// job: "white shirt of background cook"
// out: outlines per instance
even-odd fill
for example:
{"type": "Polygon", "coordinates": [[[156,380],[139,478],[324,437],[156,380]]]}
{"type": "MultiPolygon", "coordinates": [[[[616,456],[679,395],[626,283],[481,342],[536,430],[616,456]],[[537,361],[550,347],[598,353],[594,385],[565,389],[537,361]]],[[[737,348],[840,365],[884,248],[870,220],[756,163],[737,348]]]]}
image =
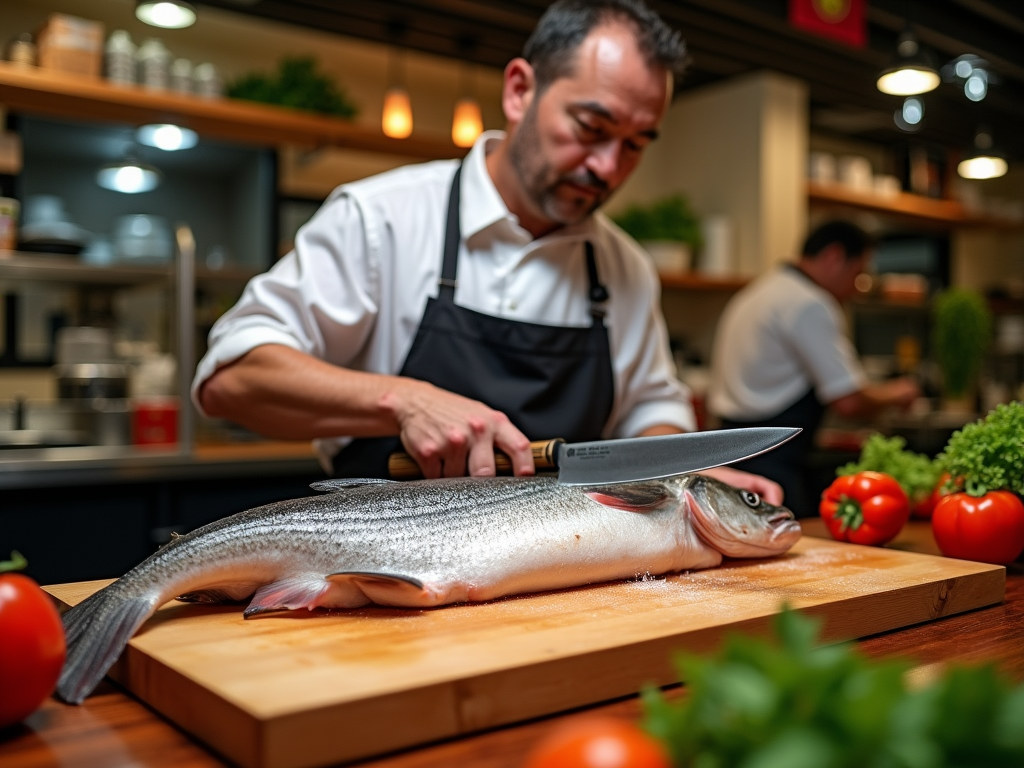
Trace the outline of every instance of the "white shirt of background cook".
{"type": "Polygon", "coordinates": [[[866,379],[852,343],[845,333],[846,322],[841,307],[835,298],[793,267],[787,266],[768,273],[741,291],[727,306],[716,331],[712,355],[712,372],[708,403],[709,410],[717,416],[742,421],[753,421],[773,417],[796,402],[813,387],[818,400],[824,404],[862,389],[866,379]]]}
{"type": "MultiPolygon", "coordinates": [[[[261,344],[282,344],[346,368],[397,375],[410,349],[428,298],[437,296],[448,196],[456,161],[437,161],[398,169],[337,188],[311,220],[297,233],[295,248],[268,272],[251,279],[238,303],[216,322],[210,333],[209,350],[200,363],[192,388],[193,403],[201,384],[219,368],[261,344]]],[[[506,208],[485,167],[485,151],[504,135],[493,131],[482,135],[465,160],[460,208],[462,230],[455,304],[486,314],[526,322],[569,327],[587,327],[591,321],[584,241],[593,241],[600,277],[611,295],[606,307],[616,393],[612,412],[602,431],[605,437],[628,437],[656,424],[671,424],[688,431],[696,428],[688,391],[675,377],[659,303],[660,287],[655,271],[641,248],[602,214],[535,240],[506,208]]],[[[324,463],[348,441],[346,437],[315,441],[324,463]]]]}

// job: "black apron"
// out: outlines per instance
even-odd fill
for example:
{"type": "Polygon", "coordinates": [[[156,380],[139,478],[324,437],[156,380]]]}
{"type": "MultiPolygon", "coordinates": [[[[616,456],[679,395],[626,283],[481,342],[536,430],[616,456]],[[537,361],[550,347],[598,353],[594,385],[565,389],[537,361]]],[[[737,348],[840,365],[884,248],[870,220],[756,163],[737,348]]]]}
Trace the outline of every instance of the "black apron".
{"type": "MultiPolygon", "coordinates": [[[[799,517],[813,516],[817,514],[818,499],[810,488],[806,460],[813,447],[815,435],[822,421],[826,408],[817,398],[813,387],[795,402],[773,417],[761,420],[741,421],[722,418],[722,428],[759,427],[799,427],[803,430],[799,435],[781,446],[767,453],[749,460],[732,465],[736,468],[765,476],[777,482],[782,486],[785,496],[785,505],[799,517]]],[[[793,264],[787,264],[782,268],[791,270],[805,280],[811,279],[793,264]]]]}
{"type": "MultiPolygon", "coordinates": [[[[531,440],[561,437],[570,442],[598,440],[613,406],[614,384],[609,341],[600,306],[609,297],[599,278],[591,242],[585,242],[592,319],[590,327],[580,328],[551,326],[515,321],[480,313],[455,305],[454,297],[461,232],[459,212],[461,165],[453,177],[448,205],[443,258],[438,298],[429,298],[412,346],[398,375],[423,380],[441,388],[481,402],[503,413],[531,440]]],[[[338,477],[387,477],[387,456],[403,448],[399,437],[357,438],[334,457],[334,474],[338,477]]]]}
{"type": "Polygon", "coordinates": [[[729,466],[764,476],[779,483],[784,491],[784,504],[799,517],[814,516],[817,512],[817,501],[808,487],[806,460],[813,446],[814,437],[826,409],[818,400],[812,387],[805,395],[774,417],[760,420],[740,421],[723,418],[721,424],[722,428],[761,427],[799,427],[804,430],[793,439],[767,453],[729,466]]]}

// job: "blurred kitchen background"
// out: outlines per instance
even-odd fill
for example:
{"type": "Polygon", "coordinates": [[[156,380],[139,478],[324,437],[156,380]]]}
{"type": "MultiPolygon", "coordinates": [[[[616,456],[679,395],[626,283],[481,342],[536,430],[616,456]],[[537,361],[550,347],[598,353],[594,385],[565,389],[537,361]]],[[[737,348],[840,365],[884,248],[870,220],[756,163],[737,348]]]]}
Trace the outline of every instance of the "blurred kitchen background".
{"type": "MultiPolygon", "coordinates": [[[[261,502],[297,495],[322,474],[308,446],[267,442],[232,424],[197,417],[185,389],[214,320],[239,297],[246,281],[288,251],[298,230],[336,185],[403,164],[462,155],[481,129],[501,128],[501,69],[519,50],[547,3],[423,2],[332,3],[280,0],[219,0],[192,5],[114,0],[4,0],[0,7],[0,512],[0,555],[16,541],[44,583],[115,575],[179,531],[261,502]],[[104,566],[92,570],[80,554],[87,550],[104,566]]],[[[881,239],[873,267],[848,310],[851,332],[870,376],[917,375],[926,394],[907,414],[886,414],[869,423],[827,422],[809,470],[822,487],[873,430],[905,436],[911,449],[935,454],[956,428],[996,405],[1021,396],[1024,381],[1024,10],[1013,0],[888,0],[839,3],[836,18],[818,18],[812,1],[651,2],[687,39],[692,60],[662,130],[637,172],[607,208],[611,215],[671,201],[687,226],[674,244],[641,234],[662,274],[663,303],[680,375],[691,387],[702,419],[710,348],[717,319],[730,296],[760,273],[794,256],[808,228],[837,215],[856,221],[881,239]],[[967,393],[949,398],[933,346],[934,298],[952,287],[980,295],[992,324],[967,393]],[[931,84],[924,93],[884,93],[878,76],[907,64],[931,84]]]]}

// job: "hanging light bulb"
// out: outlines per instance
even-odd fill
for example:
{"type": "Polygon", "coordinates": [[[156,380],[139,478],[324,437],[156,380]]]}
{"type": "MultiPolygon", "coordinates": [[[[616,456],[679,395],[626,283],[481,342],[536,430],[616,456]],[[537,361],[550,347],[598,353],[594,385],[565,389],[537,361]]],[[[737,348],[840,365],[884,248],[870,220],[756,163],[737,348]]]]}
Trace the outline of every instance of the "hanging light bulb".
{"type": "Polygon", "coordinates": [[[897,55],[893,63],[880,74],[876,84],[879,90],[886,94],[906,96],[921,94],[935,89],[941,80],[938,70],[926,52],[922,50],[912,32],[908,30],[901,35],[897,47],[897,55]]]}
{"type": "MultiPolygon", "coordinates": [[[[404,85],[404,51],[400,48],[393,48],[389,50],[388,73],[388,81],[389,87],[385,94],[382,115],[382,129],[384,134],[392,138],[403,139],[411,135],[413,128],[413,120],[410,96],[404,85]]],[[[404,33],[404,28],[401,24],[393,23],[391,33],[394,38],[399,39],[404,33]]]]}
{"type": "Polygon", "coordinates": [[[974,151],[958,164],[958,172],[961,177],[971,179],[987,179],[1001,177],[1007,173],[1008,165],[1006,159],[993,149],[993,142],[991,134],[986,130],[980,129],[975,136],[974,145],[974,151]]]}
{"type": "Polygon", "coordinates": [[[163,28],[176,29],[188,27],[195,23],[197,15],[195,7],[189,3],[182,0],[138,0],[135,13],[137,18],[147,24],[163,28]]]}
{"type": "Polygon", "coordinates": [[[99,186],[110,190],[128,194],[135,194],[153,190],[159,185],[161,178],[159,170],[154,167],[143,164],[131,158],[127,158],[123,161],[102,166],[97,174],[97,182],[99,186]]]}
{"type": "Polygon", "coordinates": [[[455,105],[452,128],[452,139],[456,146],[465,148],[472,146],[483,130],[481,111],[479,104],[473,99],[466,97],[458,100],[455,105]]]}
{"type": "Polygon", "coordinates": [[[136,139],[139,143],[161,149],[165,151],[177,151],[192,148],[198,143],[198,135],[195,131],[172,124],[146,124],[136,130],[136,139]]]}
{"type": "Polygon", "coordinates": [[[398,139],[405,139],[412,133],[413,125],[413,119],[409,94],[405,89],[398,87],[393,87],[386,92],[382,117],[382,129],[386,136],[398,139]]]}

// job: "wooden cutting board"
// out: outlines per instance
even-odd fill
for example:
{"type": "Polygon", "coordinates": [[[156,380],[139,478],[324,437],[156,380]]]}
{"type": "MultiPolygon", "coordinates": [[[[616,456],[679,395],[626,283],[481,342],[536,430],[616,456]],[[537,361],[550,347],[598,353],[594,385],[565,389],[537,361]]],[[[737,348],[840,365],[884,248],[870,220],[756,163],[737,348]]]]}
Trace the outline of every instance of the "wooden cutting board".
{"type": "MultiPolygon", "coordinates": [[[[160,712],[228,758],[248,768],[302,768],[355,759],[559,711],[635,692],[646,683],[667,684],[676,680],[670,661],[673,650],[709,651],[729,632],[766,634],[783,601],[825,618],[825,638],[833,641],[861,637],[1000,602],[1004,596],[1005,568],[886,549],[848,545],[805,536],[787,555],[775,559],[730,561],[717,569],[505,599],[489,603],[422,610],[368,608],[345,612],[315,612],[242,620],[240,606],[201,606],[172,602],[160,609],[131,642],[110,676],[160,712]]],[[[109,581],[50,586],[46,589],[66,605],[75,605],[109,581]]]]}

